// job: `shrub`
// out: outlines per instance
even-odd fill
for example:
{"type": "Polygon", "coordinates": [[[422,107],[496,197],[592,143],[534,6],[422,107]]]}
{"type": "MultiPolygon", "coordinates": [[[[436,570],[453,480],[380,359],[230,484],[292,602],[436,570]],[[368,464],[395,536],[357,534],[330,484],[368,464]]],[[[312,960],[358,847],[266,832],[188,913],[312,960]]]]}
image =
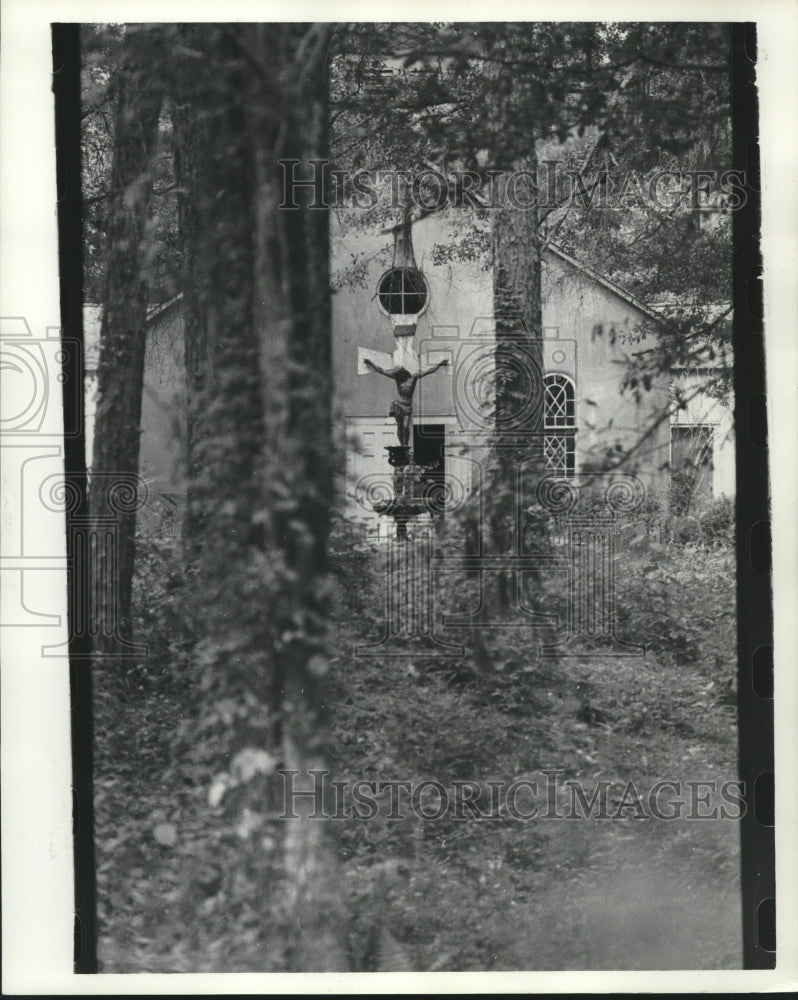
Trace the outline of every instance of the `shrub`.
{"type": "Polygon", "coordinates": [[[699,520],[693,516],[684,515],[671,518],[669,526],[672,541],[678,544],[682,544],[697,543],[701,538],[701,526],[699,520]]]}
{"type": "Polygon", "coordinates": [[[648,557],[621,556],[623,570],[618,576],[617,610],[620,634],[629,640],[647,644],[652,651],[680,664],[696,662],[713,663],[731,663],[736,656],[734,556],[721,549],[695,548],[688,560],[676,549],[666,547],[648,557]]]}
{"type": "Polygon", "coordinates": [[[701,516],[700,521],[702,536],[705,541],[719,543],[732,543],[734,536],[735,515],[734,502],[730,497],[724,495],[712,501],[701,516]]]}

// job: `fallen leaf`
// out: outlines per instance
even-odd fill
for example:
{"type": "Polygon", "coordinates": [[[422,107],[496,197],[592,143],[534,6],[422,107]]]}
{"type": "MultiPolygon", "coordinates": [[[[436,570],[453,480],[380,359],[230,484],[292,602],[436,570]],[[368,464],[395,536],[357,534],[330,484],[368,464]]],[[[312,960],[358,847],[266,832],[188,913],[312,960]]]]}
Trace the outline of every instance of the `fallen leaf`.
{"type": "Polygon", "coordinates": [[[270,774],[274,772],[277,761],[264,749],[246,748],[236,754],[231,766],[231,772],[236,782],[246,783],[258,774],[270,774]]]}
{"type": "Polygon", "coordinates": [[[171,824],[167,823],[161,823],[154,828],[153,832],[153,836],[157,843],[166,847],[174,847],[178,839],[177,829],[171,824]]]}
{"type": "Polygon", "coordinates": [[[208,790],[208,804],[213,809],[217,808],[220,804],[229,786],[229,780],[228,775],[224,774],[216,777],[208,790]]]}

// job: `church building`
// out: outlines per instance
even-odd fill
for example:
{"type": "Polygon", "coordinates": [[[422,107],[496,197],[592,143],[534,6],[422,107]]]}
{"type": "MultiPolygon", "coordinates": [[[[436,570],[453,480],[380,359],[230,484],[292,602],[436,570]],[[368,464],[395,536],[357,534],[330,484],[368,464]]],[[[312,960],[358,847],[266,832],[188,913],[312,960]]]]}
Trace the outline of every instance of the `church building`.
{"type": "MultiPolygon", "coordinates": [[[[492,273],[478,260],[451,259],[440,248],[453,244],[465,223],[458,208],[417,220],[410,226],[369,232],[356,228],[343,209],[331,215],[332,351],[334,370],[334,419],[346,457],[340,479],[344,517],[374,538],[388,537],[396,530],[392,520],[375,512],[375,501],[391,482],[390,449],[398,446],[395,378],[389,373],[400,369],[414,377],[408,447],[430,486],[453,506],[480,485],[480,455],[495,427],[491,406],[495,340],[492,273]]],[[[634,471],[668,516],[673,468],[690,467],[696,504],[735,492],[735,466],[731,408],[701,390],[707,370],[677,371],[659,377],[643,392],[620,391],[627,360],[645,349],[663,315],[552,244],[544,250],[542,277],[543,340],[541,372],[528,372],[531,391],[543,393],[542,455],[547,472],[565,479],[582,476],[612,453],[632,452],[627,471],[634,471]],[[675,385],[687,388],[682,409],[671,405],[675,385]]],[[[149,310],[141,430],[141,473],[152,493],[179,500],[185,492],[185,388],[181,300],[180,296],[149,310]]],[[[87,445],[89,467],[99,331],[99,307],[85,306],[87,445]]]]}

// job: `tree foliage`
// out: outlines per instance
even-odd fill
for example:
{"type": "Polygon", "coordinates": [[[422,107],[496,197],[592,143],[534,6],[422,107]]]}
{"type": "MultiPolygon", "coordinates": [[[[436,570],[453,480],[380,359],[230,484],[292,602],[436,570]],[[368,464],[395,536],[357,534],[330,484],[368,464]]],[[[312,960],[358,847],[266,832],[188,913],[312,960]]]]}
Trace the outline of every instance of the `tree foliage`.
{"type": "MultiPolygon", "coordinates": [[[[730,179],[727,191],[718,191],[718,177],[730,168],[729,34],[727,25],[669,23],[361,25],[347,35],[333,73],[333,152],[337,166],[349,172],[392,167],[418,173],[433,166],[448,178],[455,171],[473,170],[474,190],[495,204],[496,172],[519,168],[530,171],[539,211],[518,213],[533,233],[521,272],[534,273],[546,243],[555,241],[588,266],[600,261],[604,274],[648,303],[664,305],[664,322],[637,331],[652,338],[656,346],[625,378],[644,385],[680,366],[715,366],[717,393],[726,394],[729,385],[731,236],[728,209],[739,195],[730,179]]],[[[502,209],[481,211],[466,199],[470,218],[458,243],[437,248],[438,260],[477,259],[506,272],[496,253],[509,242],[496,236],[502,209]]],[[[372,225],[387,214],[383,203],[354,222],[372,225]]],[[[521,314],[534,290],[517,288],[515,313],[521,314]]],[[[498,303],[508,290],[496,289],[498,303]]]]}

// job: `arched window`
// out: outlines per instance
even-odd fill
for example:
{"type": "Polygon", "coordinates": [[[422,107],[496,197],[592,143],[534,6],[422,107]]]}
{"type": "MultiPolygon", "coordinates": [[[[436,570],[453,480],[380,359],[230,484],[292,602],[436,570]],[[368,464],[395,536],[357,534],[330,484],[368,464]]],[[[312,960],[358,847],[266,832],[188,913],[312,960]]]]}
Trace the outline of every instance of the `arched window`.
{"type": "Polygon", "coordinates": [[[558,373],[544,375],[544,457],[546,469],[571,477],[575,472],[575,435],[576,431],[575,390],[573,381],[566,376],[558,373]]]}
{"type": "Polygon", "coordinates": [[[397,267],[390,270],[383,275],[378,284],[378,300],[384,311],[390,315],[410,315],[422,313],[427,303],[428,295],[426,282],[420,270],[409,267],[397,267]]]}

